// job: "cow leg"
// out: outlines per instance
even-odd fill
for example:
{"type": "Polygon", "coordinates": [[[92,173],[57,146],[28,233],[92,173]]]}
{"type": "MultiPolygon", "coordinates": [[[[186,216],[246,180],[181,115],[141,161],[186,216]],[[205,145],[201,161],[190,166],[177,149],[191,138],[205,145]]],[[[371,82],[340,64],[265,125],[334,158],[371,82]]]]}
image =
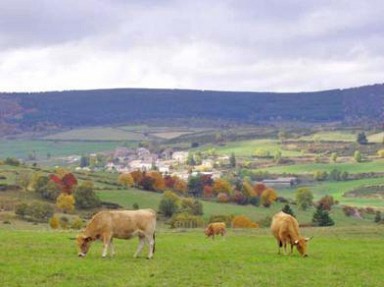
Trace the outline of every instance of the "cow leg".
{"type": "Polygon", "coordinates": [[[103,239],[103,248],[102,257],[106,257],[108,253],[108,250],[110,246],[112,238],[110,237],[112,236],[104,236],[103,239]]]}
{"type": "Polygon", "coordinates": [[[109,246],[110,254],[112,257],[115,255],[115,251],[113,242],[113,238],[112,240],[111,238],[109,246]]]}
{"type": "Polygon", "coordinates": [[[139,237],[139,244],[137,249],[134,255],[134,258],[136,258],[141,251],[145,243],[145,238],[144,236],[140,234],[139,237]]]}
{"type": "Polygon", "coordinates": [[[280,256],[281,252],[282,242],[279,240],[277,241],[278,245],[278,253],[280,256]]]}
{"type": "Polygon", "coordinates": [[[153,257],[155,242],[154,236],[147,236],[146,239],[148,243],[149,247],[149,250],[148,257],[146,258],[151,259],[153,257]]]}

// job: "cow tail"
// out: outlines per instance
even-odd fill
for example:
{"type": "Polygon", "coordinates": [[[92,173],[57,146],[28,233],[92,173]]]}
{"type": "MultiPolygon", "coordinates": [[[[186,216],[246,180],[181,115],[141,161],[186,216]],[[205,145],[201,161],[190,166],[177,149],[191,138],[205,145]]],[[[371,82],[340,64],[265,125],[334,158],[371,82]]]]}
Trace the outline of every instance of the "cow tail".
{"type": "Polygon", "coordinates": [[[155,236],[155,231],[153,234],[153,251],[151,252],[155,253],[155,247],[156,243],[155,236]]]}

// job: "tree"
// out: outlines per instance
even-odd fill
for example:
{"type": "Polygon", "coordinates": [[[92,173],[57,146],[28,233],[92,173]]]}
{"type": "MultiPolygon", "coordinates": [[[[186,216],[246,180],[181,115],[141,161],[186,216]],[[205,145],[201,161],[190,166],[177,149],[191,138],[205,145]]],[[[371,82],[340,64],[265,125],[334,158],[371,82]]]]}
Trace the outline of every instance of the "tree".
{"type": "Polygon", "coordinates": [[[134,180],[131,174],[129,173],[123,173],[118,176],[118,182],[122,185],[128,188],[133,186],[134,182],[134,180]]]}
{"type": "Polygon", "coordinates": [[[165,182],[161,173],[157,171],[151,171],[148,175],[154,179],[153,184],[153,189],[156,191],[161,192],[165,190],[165,182]]]}
{"type": "Polygon", "coordinates": [[[82,168],[86,167],[90,165],[90,160],[89,156],[82,155],[80,159],[80,167],[82,168]]]}
{"type": "Polygon", "coordinates": [[[188,153],[187,160],[186,159],[186,164],[192,166],[196,165],[196,163],[194,157],[192,153],[188,153]]]}
{"type": "Polygon", "coordinates": [[[358,132],[357,138],[357,142],[361,145],[366,145],[368,142],[367,138],[364,132],[360,132],[359,134],[358,132]]]}
{"type": "Polygon", "coordinates": [[[362,156],[360,151],[356,150],[354,153],[354,160],[359,163],[360,162],[362,162],[362,156]]]}
{"type": "Polygon", "coordinates": [[[335,152],[334,151],[331,155],[331,160],[332,162],[336,162],[338,157],[337,153],[335,152]]]}
{"type": "Polygon", "coordinates": [[[203,185],[201,179],[202,178],[198,175],[194,176],[190,176],[188,182],[187,187],[188,185],[188,193],[195,197],[200,197],[203,191],[203,185]]]}
{"type": "Polygon", "coordinates": [[[213,192],[216,194],[223,193],[227,193],[225,194],[231,195],[232,193],[232,187],[230,183],[226,180],[222,178],[219,178],[215,180],[213,186],[213,192]]]}
{"type": "Polygon", "coordinates": [[[274,160],[276,163],[280,163],[282,158],[282,152],[279,150],[275,152],[274,156],[274,160]]]}
{"type": "Polygon", "coordinates": [[[61,193],[58,197],[56,202],[56,206],[60,209],[62,209],[64,213],[70,212],[74,210],[75,204],[75,200],[73,195],[64,193],[61,193]]]}
{"type": "Polygon", "coordinates": [[[282,211],[285,213],[292,215],[294,217],[295,217],[294,213],[289,204],[287,204],[283,207],[282,211]]]}
{"type": "Polygon", "coordinates": [[[179,207],[180,198],[174,193],[169,191],[165,191],[163,195],[161,200],[159,204],[159,212],[163,214],[164,216],[169,217],[170,217],[178,211],[179,207]]]}
{"type": "Polygon", "coordinates": [[[317,205],[321,207],[324,210],[330,211],[335,203],[335,202],[332,196],[328,195],[326,195],[319,200],[317,205]]]}
{"type": "Polygon", "coordinates": [[[275,190],[271,188],[266,188],[261,195],[260,199],[261,203],[264,207],[270,207],[272,203],[276,201],[277,197],[277,194],[275,190]]]}
{"type": "Polygon", "coordinates": [[[176,177],[174,177],[175,182],[173,186],[174,191],[181,194],[186,194],[187,190],[187,184],[183,179],[176,177]]]}
{"type": "Polygon", "coordinates": [[[96,194],[93,189],[93,183],[90,181],[83,181],[77,188],[73,195],[74,195],[75,203],[76,208],[81,209],[88,209],[92,208],[99,207],[101,204],[100,200],[96,194]]]}
{"type": "Polygon", "coordinates": [[[325,210],[319,205],[316,210],[317,211],[313,214],[312,223],[316,226],[331,226],[335,224],[333,220],[329,215],[328,211],[325,210]]]}
{"type": "Polygon", "coordinates": [[[75,176],[71,173],[64,170],[58,169],[55,174],[51,174],[49,178],[50,178],[50,180],[56,183],[61,192],[69,195],[72,194],[72,193],[74,189],[77,184],[77,180],[75,176]]]}
{"type": "Polygon", "coordinates": [[[234,153],[231,153],[229,160],[230,166],[231,168],[235,168],[236,166],[236,158],[234,153]]]}
{"type": "Polygon", "coordinates": [[[312,206],[313,202],[313,195],[309,188],[303,187],[297,189],[295,195],[296,199],[296,203],[299,209],[305,210],[312,206]]]}

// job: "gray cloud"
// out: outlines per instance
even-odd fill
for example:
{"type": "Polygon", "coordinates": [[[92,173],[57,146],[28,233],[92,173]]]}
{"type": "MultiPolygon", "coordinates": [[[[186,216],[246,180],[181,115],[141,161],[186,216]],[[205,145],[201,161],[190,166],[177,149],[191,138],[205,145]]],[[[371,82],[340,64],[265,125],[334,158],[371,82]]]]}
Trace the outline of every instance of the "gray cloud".
{"type": "Polygon", "coordinates": [[[0,91],[39,90],[118,87],[183,88],[226,90],[276,91],[313,90],[348,87],[381,82],[384,75],[384,39],[383,35],[384,19],[384,4],[378,0],[365,1],[353,0],[324,1],[232,0],[195,1],[191,0],[126,0],[2,0],[0,4],[0,77],[5,80],[0,82],[0,91]]]}

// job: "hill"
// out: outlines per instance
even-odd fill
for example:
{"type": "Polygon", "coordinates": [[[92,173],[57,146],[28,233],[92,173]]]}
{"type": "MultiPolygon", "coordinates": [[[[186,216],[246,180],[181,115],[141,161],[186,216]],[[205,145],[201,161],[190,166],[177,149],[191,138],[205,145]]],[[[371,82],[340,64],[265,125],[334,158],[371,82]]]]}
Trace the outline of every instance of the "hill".
{"type": "Polygon", "coordinates": [[[28,93],[0,93],[0,136],[12,135],[17,133],[59,130],[73,128],[159,121],[191,123],[204,120],[213,121],[221,124],[230,122],[252,124],[284,122],[326,123],[335,122],[349,123],[358,121],[371,122],[382,122],[384,118],[384,84],[340,90],[294,93],[227,92],[214,91],[151,89],[119,89],[28,93]]]}

